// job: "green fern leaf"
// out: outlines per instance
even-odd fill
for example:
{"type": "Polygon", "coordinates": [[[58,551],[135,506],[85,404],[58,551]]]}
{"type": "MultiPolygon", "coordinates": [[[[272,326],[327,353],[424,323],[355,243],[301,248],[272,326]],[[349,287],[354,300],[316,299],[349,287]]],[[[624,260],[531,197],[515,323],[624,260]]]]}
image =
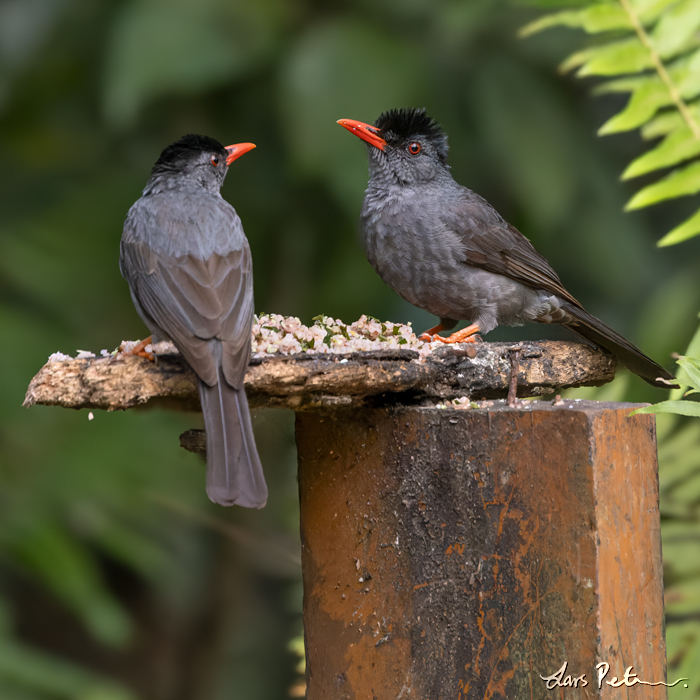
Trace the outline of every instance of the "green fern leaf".
{"type": "Polygon", "coordinates": [[[694,157],[700,154],[700,140],[696,138],[688,126],[679,120],[678,128],[666,136],[658,146],[635,160],[629,165],[622,175],[622,179],[625,180],[640,176],[658,169],[669,167],[694,157]]]}
{"type": "Polygon", "coordinates": [[[654,414],[661,413],[670,413],[692,417],[700,417],[700,402],[677,400],[671,400],[667,401],[663,401],[659,403],[641,408],[636,410],[634,414],[650,413],[654,414]]]}
{"type": "Polygon", "coordinates": [[[700,209],[695,214],[664,236],[657,244],[662,247],[679,243],[689,239],[700,233],[700,209]]]}
{"type": "Polygon", "coordinates": [[[662,58],[667,59],[698,45],[697,31],[700,26],[700,2],[696,0],[684,0],[668,10],[660,19],[653,30],[652,37],[656,49],[662,58]]]}
{"type": "Polygon", "coordinates": [[[606,2],[607,3],[597,3],[582,10],[568,10],[544,16],[522,27],[519,33],[521,37],[526,37],[549,28],[557,26],[566,26],[572,28],[580,28],[589,33],[597,33],[606,31],[626,29],[631,30],[632,26],[628,16],[620,6],[606,2]]]}
{"type": "MultiPolygon", "coordinates": [[[[632,162],[621,176],[625,180],[664,168],[671,168],[686,163],[661,180],[642,189],[627,203],[626,210],[641,208],[667,199],[698,193],[700,187],[700,102],[692,103],[700,94],[700,0],[599,0],[582,8],[568,9],[541,17],[520,30],[524,37],[550,27],[563,26],[581,29],[591,34],[603,34],[603,41],[570,55],[559,67],[562,72],[576,70],[577,77],[600,76],[608,78],[595,89],[595,94],[630,93],[626,107],[602,125],[597,133],[604,135],[640,128],[644,139],[664,138],[649,151],[632,162]]],[[[700,213],[681,224],[663,238],[659,245],[668,245],[700,233],[700,213]]]]}
{"type": "Polygon", "coordinates": [[[700,161],[696,161],[689,166],[676,170],[661,180],[642,189],[625,206],[626,211],[642,208],[665,200],[696,193],[700,191],[700,161]]]}
{"type": "MultiPolygon", "coordinates": [[[[641,133],[644,139],[648,140],[664,136],[684,126],[688,126],[686,122],[677,110],[660,113],[659,115],[642,126],[641,133]]],[[[689,106],[688,110],[691,117],[700,124],[700,106],[696,104],[689,106]]]]}
{"type": "Polygon", "coordinates": [[[657,77],[643,79],[639,82],[624,110],[609,120],[599,129],[598,134],[603,135],[627,131],[637,128],[650,120],[656,114],[659,109],[672,103],[672,99],[662,82],[657,77]]]}

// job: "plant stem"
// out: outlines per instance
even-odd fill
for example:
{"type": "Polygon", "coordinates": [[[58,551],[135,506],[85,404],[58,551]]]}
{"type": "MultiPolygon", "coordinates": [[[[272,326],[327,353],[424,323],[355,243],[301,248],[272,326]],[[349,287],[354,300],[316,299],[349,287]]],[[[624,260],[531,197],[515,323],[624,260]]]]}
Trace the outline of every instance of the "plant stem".
{"type": "Polygon", "coordinates": [[[679,112],[696,139],[700,140],[700,126],[693,117],[688,107],[670,76],[662,60],[629,0],[618,0],[627,14],[635,30],[642,45],[648,50],[653,63],[659,76],[668,89],[669,93],[679,112]]]}

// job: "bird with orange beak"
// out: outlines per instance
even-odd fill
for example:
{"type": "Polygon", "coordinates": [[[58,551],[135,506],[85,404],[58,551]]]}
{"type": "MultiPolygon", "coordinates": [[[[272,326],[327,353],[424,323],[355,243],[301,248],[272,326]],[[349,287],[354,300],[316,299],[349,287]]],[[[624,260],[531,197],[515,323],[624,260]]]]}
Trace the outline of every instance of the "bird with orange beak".
{"type": "Polygon", "coordinates": [[[128,211],[121,242],[120,269],[128,283],[136,310],[152,334],[152,341],[172,340],[197,375],[206,433],[207,457],[206,491],[211,500],[225,506],[235,504],[251,508],[262,508],[267,501],[267,488],[256,447],[243,382],[251,354],[251,331],[254,307],[252,262],[249,245],[235,209],[221,197],[220,190],[230,165],[240,156],[256,147],[250,142],[225,147],[212,138],[190,134],[164,149],[154,166],[142,196],[128,211]]]}
{"type": "Polygon", "coordinates": [[[518,230],[506,222],[484,198],[456,182],[449,171],[447,137],[442,128],[421,109],[396,109],[383,113],[373,125],[350,119],[341,119],[338,123],[368,144],[369,180],[361,211],[361,221],[368,260],[387,285],[412,304],[439,317],[441,322],[421,337],[448,343],[474,341],[476,333],[487,333],[500,325],[516,326],[530,321],[561,324],[610,353],[637,375],[654,386],[668,388],[673,376],[606,324],[587,312],[564,287],[549,263],[518,230]],[[460,319],[468,321],[467,327],[445,339],[437,334],[442,330],[452,330],[460,319]]]}

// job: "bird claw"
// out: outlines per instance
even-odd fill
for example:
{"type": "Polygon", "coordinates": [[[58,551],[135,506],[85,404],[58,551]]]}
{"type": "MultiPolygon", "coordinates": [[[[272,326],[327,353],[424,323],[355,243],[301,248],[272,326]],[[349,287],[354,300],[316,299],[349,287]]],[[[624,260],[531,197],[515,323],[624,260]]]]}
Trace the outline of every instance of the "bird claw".
{"type": "Polygon", "coordinates": [[[131,355],[141,357],[147,359],[152,362],[155,362],[155,355],[146,351],[145,348],[152,343],[152,338],[151,336],[141,341],[129,350],[125,349],[123,342],[119,348],[119,352],[124,355],[131,355]]]}
{"type": "Polygon", "coordinates": [[[449,337],[445,338],[435,333],[431,333],[436,329],[431,329],[420,335],[419,339],[425,342],[432,342],[437,341],[445,344],[472,343],[483,342],[481,338],[477,333],[479,329],[478,324],[473,324],[465,328],[450,335],[449,337]]]}

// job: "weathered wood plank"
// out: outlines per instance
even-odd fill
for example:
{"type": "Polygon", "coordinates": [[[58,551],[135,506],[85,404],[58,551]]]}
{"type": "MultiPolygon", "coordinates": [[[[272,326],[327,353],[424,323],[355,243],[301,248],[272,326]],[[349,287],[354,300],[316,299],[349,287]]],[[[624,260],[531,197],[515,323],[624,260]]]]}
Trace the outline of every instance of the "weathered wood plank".
{"type": "MultiPolygon", "coordinates": [[[[361,403],[383,395],[408,403],[430,400],[446,400],[464,396],[476,399],[504,397],[507,390],[510,370],[507,350],[513,345],[502,343],[481,343],[473,345],[439,347],[424,359],[414,350],[356,352],[349,355],[305,354],[286,357],[272,356],[253,360],[246,375],[246,390],[252,406],[280,406],[299,409],[342,403],[361,403]]],[[[195,377],[180,355],[161,355],[155,364],[138,357],[120,355],[87,359],[74,359],[47,363],[30,382],[24,405],[55,405],[67,407],[115,410],[155,404],[190,409],[199,408],[195,377]]],[[[520,395],[539,395],[553,392],[566,387],[604,384],[613,378],[616,364],[612,356],[580,343],[548,341],[522,344],[519,375],[520,395]]]]}

